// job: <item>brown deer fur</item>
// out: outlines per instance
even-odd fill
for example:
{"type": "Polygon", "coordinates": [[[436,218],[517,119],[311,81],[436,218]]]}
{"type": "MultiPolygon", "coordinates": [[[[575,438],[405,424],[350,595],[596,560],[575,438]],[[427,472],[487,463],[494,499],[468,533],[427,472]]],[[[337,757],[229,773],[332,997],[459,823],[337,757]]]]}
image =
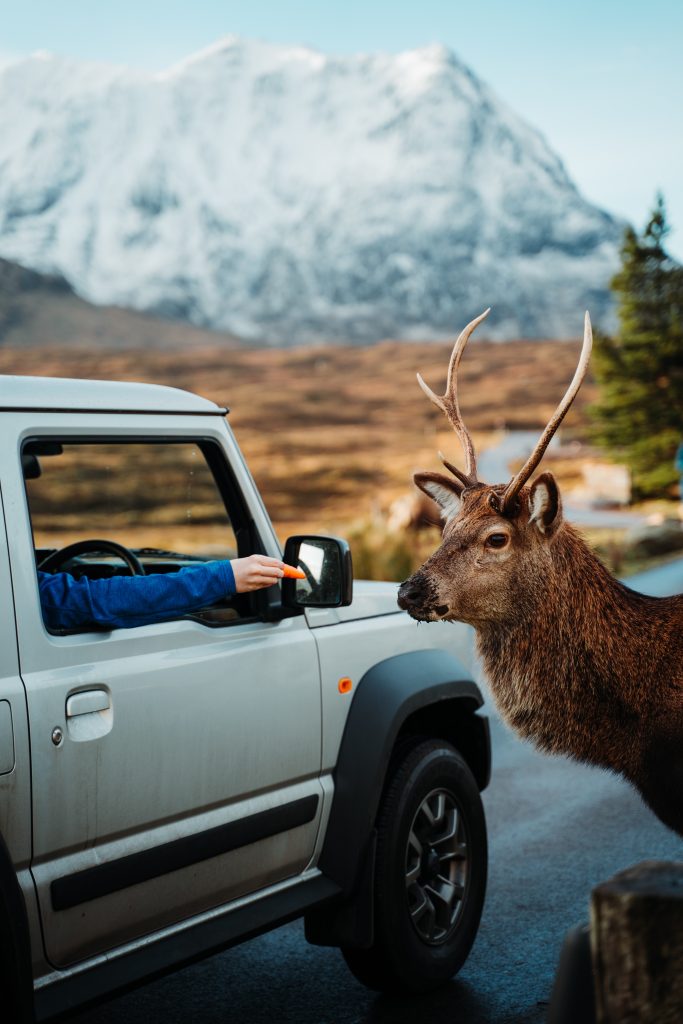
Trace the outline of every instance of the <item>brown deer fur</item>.
{"type": "Polygon", "coordinates": [[[504,717],[521,736],[531,739],[544,751],[563,754],[619,772],[637,787],[647,803],[664,823],[683,835],[683,595],[660,599],[641,595],[616,580],[563,517],[559,492],[551,473],[541,474],[531,486],[521,486],[505,506],[512,484],[491,486],[433,473],[416,475],[416,484],[440,503],[446,520],[441,547],[399,589],[399,604],[418,620],[461,620],[475,626],[478,648],[496,701],[504,717]]]}

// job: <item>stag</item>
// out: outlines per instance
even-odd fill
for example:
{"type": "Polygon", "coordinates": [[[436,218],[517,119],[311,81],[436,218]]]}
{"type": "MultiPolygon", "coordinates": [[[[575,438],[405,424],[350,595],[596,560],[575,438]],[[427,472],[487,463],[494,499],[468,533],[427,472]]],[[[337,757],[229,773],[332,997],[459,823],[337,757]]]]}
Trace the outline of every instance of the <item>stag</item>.
{"type": "Polygon", "coordinates": [[[440,505],[444,522],[442,544],[399,589],[399,605],[420,621],[464,621],[475,627],[478,648],[497,705],[512,728],[546,752],[563,754],[620,773],[638,789],[646,803],[666,825],[683,835],[683,595],[659,599],[638,594],[613,577],[563,516],[560,492],[552,473],[543,472],[527,485],[554,434],[569,409],[585,375],[592,346],[591,321],[586,313],[582,351],[573,380],[527,461],[509,483],[491,485],[478,481],[474,446],[460,414],[457,384],[458,369],[467,340],[489,309],[463,329],[452,351],[445,395],[437,396],[417,374],[421,388],[448,418],[465,451],[464,472],[439,455],[450,475],[425,471],[414,476],[415,484],[440,505]]]}

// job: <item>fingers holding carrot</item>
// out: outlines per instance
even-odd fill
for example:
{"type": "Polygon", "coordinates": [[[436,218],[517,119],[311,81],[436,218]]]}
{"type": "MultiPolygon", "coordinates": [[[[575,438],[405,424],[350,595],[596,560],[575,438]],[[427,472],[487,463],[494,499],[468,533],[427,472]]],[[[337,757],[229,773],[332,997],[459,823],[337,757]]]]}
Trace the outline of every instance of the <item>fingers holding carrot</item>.
{"type": "Polygon", "coordinates": [[[292,578],[304,578],[304,574],[299,570],[290,566],[278,559],[268,556],[256,554],[247,557],[230,560],[235,580],[237,593],[249,592],[271,586],[286,576],[292,578]]]}

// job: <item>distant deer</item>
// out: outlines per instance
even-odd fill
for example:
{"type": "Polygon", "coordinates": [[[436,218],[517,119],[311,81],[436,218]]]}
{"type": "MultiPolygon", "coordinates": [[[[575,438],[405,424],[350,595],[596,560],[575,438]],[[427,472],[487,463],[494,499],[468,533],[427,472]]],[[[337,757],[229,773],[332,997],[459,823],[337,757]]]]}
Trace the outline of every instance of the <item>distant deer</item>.
{"type": "Polygon", "coordinates": [[[666,825],[683,835],[683,595],[659,599],[640,595],[615,579],[563,517],[560,494],[552,473],[545,472],[525,487],[570,406],[585,375],[592,345],[591,323],[586,313],[583,345],[575,377],[527,461],[510,483],[490,485],[477,480],[474,445],[460,415],[457,392],[458,366],[468,338],[488,310],[462,330],[450,359],[446,395],[436,396],[418,374],[419,385],[449,419],[465,450],[466,466],[464,473],[440,456],[451,476],[428,471],[414,475],[415,484],[439,503],[445,522],[441,547],[399,589],[399,605],[420,621],[459,620],[475,626],[478,647],[495,698],[505,718],[521,736],[531,738],[543,751],[566,754],[621,773],[637,787],[647,804],[666,825]]]}
{"type": "Polygon", "coordinates": [[[433,499],[424,493],[412,495],[404,495],[396,499],[390,506],[387,524],[389,530],[396,532],[402,531],[417,532],[429,528],[438,527],[441,523],[440,509],[433,499]]]}

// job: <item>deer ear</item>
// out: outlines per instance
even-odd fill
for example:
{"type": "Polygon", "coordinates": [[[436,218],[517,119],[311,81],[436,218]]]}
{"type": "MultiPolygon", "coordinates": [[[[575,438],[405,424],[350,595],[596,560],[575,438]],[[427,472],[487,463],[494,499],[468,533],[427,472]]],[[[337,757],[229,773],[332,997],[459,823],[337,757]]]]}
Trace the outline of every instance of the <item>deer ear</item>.
{"type": "Polygon", "coordinates": [[[442,519],[447,520],[458,514],[461,504],[461,495],[464,488],[460,482],[449,478],[439,473],[426,472],[413,475],[413,479],[416,485],[439,505],[442,511],[442,519]]]}
{"type": "Polygon", "coordinates": [[[551,473],[545,472],[534,481],[531,487],[529,497],[529,521],[537,526],[540,532],[549,536],[557,529],[562,521],[562,509],[560,493],[555,479],[551,473]]]}

